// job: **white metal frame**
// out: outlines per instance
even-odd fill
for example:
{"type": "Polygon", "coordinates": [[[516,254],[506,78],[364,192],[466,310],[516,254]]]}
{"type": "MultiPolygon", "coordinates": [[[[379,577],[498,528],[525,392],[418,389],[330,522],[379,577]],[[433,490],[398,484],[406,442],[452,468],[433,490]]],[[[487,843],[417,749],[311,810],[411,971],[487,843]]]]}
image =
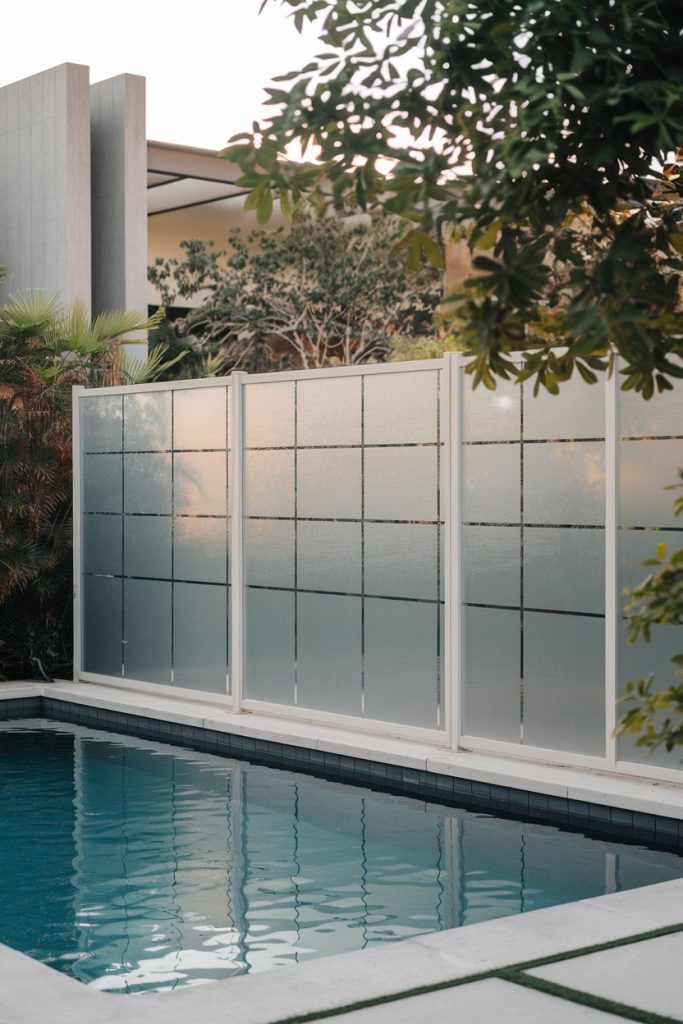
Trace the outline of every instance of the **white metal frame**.
{"type": "Polygon", "coordinates": [[[74,642],[74,679],[112,685],[133,691],[186,697],[200,702],[223,704],[234,712],[255,712],[298,721],[323,724],[358,733],[388,736],[454,750],[462,749],[504,755],[519,760],[559,764],[681,783],[681,770],[619,761],[614,733],[616,718],[618,621],[617,564],[617,372],[605,381],[605,714],[606,720],[605,757],[597,757],[504,742],[463,734],[461,717],[462,683],[461,504],[462,411],[460,399],[462,356],[447,352],[443,359],[248,375],[237,371],[230,377],[90,389],[73,388],[74,642]],[[445,620],[441,673],[443,729],[429,729],[247,699],[243,692],[244,652],[243,475],[243,384],[274,382],[435,370],[441,369],[442,419],[441,506],[444,523],[444,572],[445,620]],[[82,641],[82,523],[80,399],[93,395],[122,394],[228,386],[230,398],[229,514],[230,520],[230,693],[224,696],[177,687],[83,672],[81,659],[82,641]]]}

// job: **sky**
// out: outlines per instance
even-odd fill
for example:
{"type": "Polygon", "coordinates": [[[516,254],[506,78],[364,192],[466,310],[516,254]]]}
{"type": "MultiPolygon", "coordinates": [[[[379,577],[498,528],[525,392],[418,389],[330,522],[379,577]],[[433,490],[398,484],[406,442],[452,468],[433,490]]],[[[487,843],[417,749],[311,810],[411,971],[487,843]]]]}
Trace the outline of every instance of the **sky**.
{"type": "Polygon", "coordinates": [[[95,3],[91,0],[24,0],[3,14],[3,56],[0,65],[0,86],[65,62],[90,65],[92,83],[126,72],[147,77],[147,139],[215,149],[220,149],[231,135],[248,129],[264,112],[264,90],[273,76],[302,66],[323,48],[311,30],[300,36],[277,0],[271,0],[259,16],[260,0],[121,0],[95,3]]]}

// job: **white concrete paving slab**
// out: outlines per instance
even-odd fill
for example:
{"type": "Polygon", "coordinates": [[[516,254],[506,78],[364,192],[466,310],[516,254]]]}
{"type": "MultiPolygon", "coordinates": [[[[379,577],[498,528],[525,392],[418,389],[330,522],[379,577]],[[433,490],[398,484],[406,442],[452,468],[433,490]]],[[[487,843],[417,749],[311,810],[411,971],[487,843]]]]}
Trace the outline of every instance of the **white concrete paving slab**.
{"type": "MultiPolygon", "coordinates": [[[[586,993],[608,999],[677,1020],[683,1020],[683,932],[620,947],[531,970],[528,974],[586,993]]],[[[679,912],[683,915],[683,898],[679,905],[679,912]]]]}
{"type": "Polygon", "coordinates": [[[334,1018],[338,1024],[456,1024],[498,1024],[502,1022],[518,1022],[526,1024],[613,1024],[618,1019],[612,1015],[497,979],[490,979],[399,1001],[342,1014],[334,1018]]]}

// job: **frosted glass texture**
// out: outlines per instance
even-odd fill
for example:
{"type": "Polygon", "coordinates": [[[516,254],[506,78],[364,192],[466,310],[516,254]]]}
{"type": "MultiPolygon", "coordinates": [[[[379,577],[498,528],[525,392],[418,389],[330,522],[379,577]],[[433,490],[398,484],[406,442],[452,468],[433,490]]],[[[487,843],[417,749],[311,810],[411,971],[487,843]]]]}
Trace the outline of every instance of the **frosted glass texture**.
{"type": "Polygon", "coordinates": [[[462,516],[464,522],[479,523],[515,523],[520,521],[521,494],[520,489],[520,454],[518,445],[491,444],[464,446],[462,453],[462,516]]]}
{"type": "Polygon", "coordinates": [[[537,396],[533,395],[534,381],[524,383],[524,439],[576,439],[585,438],[600,439],[605,437],[605,397],[604,382],[600,381],[595,385],[587,385],[576,372],[571,379],[560,384],[560,392],[558,396],[550,394],[545,388],[541,387],[537,396]]]}
{"type": "Polygon", "coordinates": [[[463,614],[463,734],[470,736],[519,743],[521,734],[521,691],[520,668],[521,623],[519,612],[495,609],[466,607],[463,614]]]}
{"type": "Polygon", "coordinates": [[[123,481],[122,473],[123,465],[122,456],[113,454],[84,455],[83,462],[83,512],[88,513],[120,513],[122,509],[123,481]]]}
{"type": "Polygon", "coordinates": [[[244,443],[247,448],[257,447],[285,447],[294,445],[295,411],[295,385],[293,381],[246,384],[243,389],[244,417],[244,443]]]}
{"type": "Polygon", "coordinates": [[[158,516],[125,516],[124,521],[124,567],[126,576],[161,578],[170,579],[172,560],[172,527],[170,518],[158,516]]]}
{"type": "MultiPolygon", "coordinates": [[[[683,520],[673,516],[673,504],[676,493],[664,489],[676,482],[678,466],[683,467],[683,440],[627,440],[619,443],[619,523],[625,526],[681,527],[683,520]]],[[[683,433],[683,423],[680,428],[683,433]]]]}
{"type": "Polygon", "coordinates": [[[524,527],[524,595],[526,608],[604,614],[605,598],[605,564],[604,529],[542,528],[524,527]]]}
{"type": "Polygon", "coordinates": [[[361,441],[361,404],[362,378],[358,376],[347,378],[327,378],[297,381],[297,443],[301,446],[359,445],[361,441]]]}
{"type": "Polygon", "coordinates": [[[518,607],[520,598],[521,542],[520,527],[462,526],[463,595],[468,604],[504,605],[518,607]]]}
{"type": "Polygon", "coordinates": [[[225,516],[227,512],[227,483],[226,456],[224,452],[187,452],[174,455],[174,510],[176,514],[225,516]]]}
{"type": "Polygon", "coordinates": [[[462,405],[462,434],[464,442],[518,441],[520,436],[520,397],[521,393],[519,385],[508,381],[497,380],[495,392],[491,392],[482,386],[472,389],[472,377],[463,373],[461,385],[462,405]]]}
{"type": "Polygon", "coordinates": [[[227,565],[226,550],[227,546],[226,523],[225,519],[218,519],[199,517],[176,517],[174,529],[174,578],[177,580],[226,583],[227,565]]]}
{"type": "Polygon", "coordinates": [[[174,587],[173,620],[174,685],[219,694],[227,694],[227,593],[225,587],[196,584],[177,583],[174,587]]]}
{"type": "Polygon", "coordinates": [[[642,396],[634,391],[620,392],[618,397],[619,415],[619,433],[621,437],[680,437],[683,433],[683,381],[677,381],[673,391],[666,391],[647,401],[643,400],[642,396]]]}
{"type": "Polygon", "coordinates": [[[438,421],[438,374],[434,371],[368,374],[365,379],[365,444],[433,443],[437,441],[438,421]]]}
{"type": "Polygon", "coordinates": [[[365,711],[368,718],[437,729],[437,641],[438,617],[435,605],[395,600],[378,600],[367,598],[365,604],[365,711]]]}
{"type": "Polygon", "coordinates": [[[400,448],[366,448],[365,457],[365,519],[421,521],[433,521],[437,519],[438,501],[437,478],[437,451],[435,447],[408,447],[400,448]]]}
{"type": "Polygon", "coordinates": [[[299,522],[297,528],[297,560],[298,586],[300,590],[317,590],[356,594],[361,593],[361,523],[299,522]]]}
{"type": "Polygon", "coordinates": [[[272,587],[293,589],[295,576],[294,521],[247,520],[244,525],[245,563],[245,577],[247,585],[272,587]]]}
{"type": "Polygon", "coordinates": [[[134,679],[171,685],[172,624],[171,619],[172,595],[172,583],[149,580],[126,579],[124,583],[124,655],[125,677],[134,679]]]}
{"type": "Polygon", "coordinates": [[[376,524],[368,523],[365,528],[365,593],[374,596],[391,596],[437,600],[439,596],[437,584],[437,570],[438,526],[407,524],[376,524]]]}
{"type": "Polygon", "coordinates": [[[83,452],[121,452],[123,444],[123,399],[121,395],[111,395],[107,396],[89,397],[81,399],[81,416],[82,448],[83,452]]]}
{"type": "Polygon", "coordinates": [[[174,450],[226,449],[227,429],[227,388],[216,386],[208,388],[177,389],[173,393],[173,416],[174,450]]]}
{"type": "Polygon", "coordinates": [[[319,594],[299,594],[298,599],[298,634],[297,659],[298,699],[303,706],[336,713],[360,716],[362,711],[361,698],[361,605],[357,598],[319,594]]]}
{"type": "Polygon", "coordinates": [[[124,459],[124,511],[128,513],[170,515],[172,508],[172,470],[170,454],[148,454],[125,454],[124,459]]]}
{"type": "Polygon", "coordinates": [[[524,461],[524,518],[526,523],[600,525],[604,523],[605,482],[604,447],[602,443],[579,442],[575,443],[525,444],[524,461]]]}
{"type": "Polygon", "coordinates": [[[83,641],[82,648],[83,670],[87,672],[120,677],[122,669],[122,583],[121,579],[98,576],[83,576],[83,641]]]}
{"type": "Polygon", "coordinates": [[[245,698],[292,706],[295,693],[294,655],[295,627],[295,596],[293,592],[272,591],[247,588],[245,592],[246,620],[245,698]]]}
{"type": "Polygon", "coordinates": [[[131,394],[125,394],[124,399],[124,451],[165,451],[171,449],[172,429],[172,394],[169,390],[131,394]]]}
{"type": "Polygon", "coordinates": [[[525,612],[524,620],[524,743],[533,746],[599,756],[604,755],[605,734],[604,657],[604,619],[597,618],[525,612]]]}
{"type": "Polygon", "coordinates": [[[300,518],[339,518],[358,519],[361,515],[361,452],[355,449],[328,449],[324,450],[304,449],[298,452],[297,467],[297,513],[300,518]]]}
{"type": "Polygon", "coordinates": [[[290,451],[247,451],[244,456],[244,513],[249,516],[294,517],[294,453],[290,451]]]}
{"type": "Polygon", "coordinates": [[[83,520],[83,570],[88,573],[112,575],[120,575],[122,570],[122,534],[121,517],[116,515],[86,515],[83,520]]]}

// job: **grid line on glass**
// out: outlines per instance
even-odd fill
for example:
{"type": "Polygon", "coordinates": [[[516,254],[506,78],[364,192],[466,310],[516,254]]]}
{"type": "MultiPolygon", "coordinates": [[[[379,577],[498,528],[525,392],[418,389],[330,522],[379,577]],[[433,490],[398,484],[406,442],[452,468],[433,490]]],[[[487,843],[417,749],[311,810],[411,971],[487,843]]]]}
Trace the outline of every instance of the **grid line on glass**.
{"type": "Polygon", "coordinates": [[[365,577],[366,573],[365,560],[365,389],[365,379],[364,375],[361,379],[361,518],[360,522],[361,536],[361,660],[361,717],[365,717],[366,711],[366,682],[365,675],[366,671],[365,656],[366,641],[365,632],[366,626],[365,603],[365,577]]]}

